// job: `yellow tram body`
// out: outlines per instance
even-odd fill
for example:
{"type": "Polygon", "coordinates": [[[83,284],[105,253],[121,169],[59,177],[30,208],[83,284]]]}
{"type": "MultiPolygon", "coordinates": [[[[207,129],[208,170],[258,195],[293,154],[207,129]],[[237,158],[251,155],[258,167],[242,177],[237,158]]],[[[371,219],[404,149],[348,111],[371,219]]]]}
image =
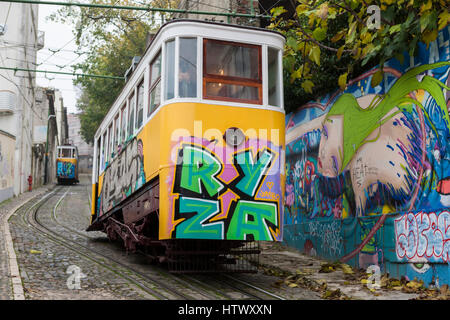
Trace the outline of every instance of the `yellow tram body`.
{"type": "Polygon", "coordinates": [[[78,171],[78,152],[77,147],[68,145],[57,146],[56,171],[56,175],[58,184],[69,183],[75,183],[79,182],[78,171]]]}
{"type": "MultiPolygon", "coordinates": [[[[150,45],[116,103],[117,107],[108,114],[96,135],[92,192],[92,221],[88,230],[105,230],[105,218],[112,217],[122,228],[137,232],[144,229],[142,219],[151,219],[158,229],[148,233],[158,240],[177,239],[241,240],[282,241],[284,182],[285,115],[282,106],[281,60],[284,39],[280,34],[266,30],[194,21],[180,20],[163,26],[154,41],[155,50],[150,45]],[[193,98],[180,98],[181,84],[175,84],[173,100],[164,98],[169,90],[165,86],[169,66],[165,59],[169,50],[163,46],[173,38],[177,46],[182,40],[187,37],[197,44],[197,84],[193,98]],[[218,75],[205,76],[208,72],[205,54],[209,39],[217,47],[242,52],[243,57],[256,47],[259,51],[259,70],[254,81],[234,77],[222,78],[218,75]],[[158,50],[162,51],[161,102],[154,110],[150,110],[153,98],[152,79],[153,61],[157,59],[158,50]],[[143,88],[143,124],[125,140],[128,118],[139,114],[140,98],[140,82],[143,88]],[[241,99],[222,97],[219,92],[224,87],[230,92],[239,87],[241,91],[251,92],[241,99]],[[278,95],[275,101],[267,90],[274,76],[277,82],[272,86],[278,95]],[[273,76],[267,68],[270,63],[275,64],[273,76]],[[224,32],[222,38],[217,39],[220,29],[224,32]],[[252,41],[252,34],[260,39],[252,41]],[[119,212],[123,219],[118,221],[119,212]]],[[[180,45],[174,54],[183,55],[180,45]]],[[[181,69],[175,68],[174,75],[181,73],[181,69]]]]}

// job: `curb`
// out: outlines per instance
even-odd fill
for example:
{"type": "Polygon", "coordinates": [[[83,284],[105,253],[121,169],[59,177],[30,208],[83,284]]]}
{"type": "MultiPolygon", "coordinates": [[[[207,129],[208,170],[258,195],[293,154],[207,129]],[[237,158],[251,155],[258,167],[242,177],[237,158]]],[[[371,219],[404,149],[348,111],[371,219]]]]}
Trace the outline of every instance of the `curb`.
{"type": "Polygon", "coordinates": [[[49,189],[46,189],[36,195],[24,200],[11,210],[4,216],[0,220],[2,224],[2,228],[5,235],[5,246],[8,257],[9,272],[11,277],[13,300],[25,300],[24,291],[21,278],[16,254],[14,248],[13,242],[10,231],[8,221],[13,214],[28,202],[36,198],[49,191],[49,189]]]}

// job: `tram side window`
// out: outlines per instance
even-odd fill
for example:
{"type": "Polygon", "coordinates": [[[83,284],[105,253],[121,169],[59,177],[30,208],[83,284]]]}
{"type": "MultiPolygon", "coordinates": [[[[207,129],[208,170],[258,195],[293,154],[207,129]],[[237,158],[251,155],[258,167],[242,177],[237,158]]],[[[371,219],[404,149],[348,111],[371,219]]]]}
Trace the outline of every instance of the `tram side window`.
{"type": "Polygon", "coordinates": [[[180,42],[179,69],[179,97],[197,97],[197,38],[180,38],[180,42]]]}
{"type": "Polygon", "coordinates": [[[120,130],[119,129],[119,114],[116,115],[114,122],[114,146],[113,151],[117,150],[118,143],[119,139],[120,130]]]}
{"type": "Polygon", "coordinates": [[[102,172],[105,168],[105,164],[106,160],[105,158],[107,142],[107,134],[105,131],[105,134],[103,136],[103,143],[101,153],[101,170],[102,172]]]}
{"type": "Polygon", "coordinates": [[[165,99],[168,100],[174,98],[175,94],[175,40],[171,40],[166,42],[165,65],[165,99]]]}
{"type": "Polygon", "coordinates": [[[114,147],[114,134],[113,125],[111,122],[111,125],[109,127],[109,145],[108,162],[110,159],[111,161],[113,157],[114,147]]]}
{"type": "Polygon", "coordinates": [[[144,81],[142,80],[139,84],[137,88],[137,102],[136,121],[136,127],[137,129],[140,128],[143,122],[144,103],[143,99],[144,89],[144,81]]]}
{"type": "Polygon", "coordinates": [[[280,101],[281,94],[280,90],[280,86],[279,86],[281,79],[279,79],[279,72],[280,68],[279,63],[279,50],[269,47],[268,50],[268,87],[269,101],[269,105],[276,106],[280,106],[281,102],[280,101]]]}
{"type": "Polygon", "coordinates": [[[122,145],[125,143],[127,135],[126,136],[127,130],[127,114],[126,103],[125,103],[122,108],[121,111],[121,143],[122,145]]]}
{"type": "Polygon", "coordinates": [[[149,100],[148,116],[160,105],[161,99],[161,54],[159,53],[155,59],[151,62],[150,67],[150,82],[149,89],[150,87],[149,96],[149,100]]]}
{"type": "Polygon", "coordinates": [[[262,84],[261,61],[261,48],[260,46],[208,39],[204,39],[204,63],[203,72],[204,98],[220,100],[262,104],[262,84]]]}
{"type": "Polygon", "coordinates": [[[128,131],[128,138],[132,136],[134,132],[134,116],[135,102],[134,95],[133,93],[129,99],[129,109],[128,107],[129,112],[128,131]]]}

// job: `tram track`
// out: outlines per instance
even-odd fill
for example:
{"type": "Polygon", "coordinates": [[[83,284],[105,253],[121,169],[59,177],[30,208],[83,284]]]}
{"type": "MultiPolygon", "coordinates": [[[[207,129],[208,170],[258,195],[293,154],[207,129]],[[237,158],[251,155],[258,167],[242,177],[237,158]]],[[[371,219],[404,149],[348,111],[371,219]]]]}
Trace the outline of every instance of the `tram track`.
{"type": "MultiPolygon", "coordinates": [[[[212,299],[216,299],[219,297],[209,295],[203,292],[197,292],[198,290],[190,284],[184,281],[181,281],[172,275],[170,274],[162,274],[158,272],[157,276],[150,276],[125,263],[106,254],[82,244],[67,237],[62,237],[67,241],[75,243],[79,246],[96,254],[112,261],[116,264],[131,271],[145,281],[148,281],[163,289],[171,292],[180,298],[186,300],[192,300],[200,298],[212,299]],[[187,293],[180,293],[180,285],[190,287],[197,295],[190,295],[187,293]],[[178,282],[178,287],[176,290],[165,282],[163,280],[174,280],[178,282]],[[172,279],[168,278],[172,276],[172,279]]],[[[57,224],[68,231],[72,232],[72,234],[76,234],[84,238],[92,240],[92,238],[84,234],[79,231],[64,224],[59,221],[56,213],[57,207],[56,205],[52,211],[51,219],[57,224]]],[[[69,188],[60,200],[62,201],[67,193],[70,191],[70,186],[69,188]]],[[[50,232],[55,232],[48,228],[50,232]]],[[[185,291],[182,288],[181,291],[185,291]]]]}
{"type": "MultiPolygon", "coordinates": [[[[189,297],[182,295],[177,292],[172,292],[169,296],[167,292],[163,293],[154,286],[151,287],[140,279],[138,279],[132,274],[132,270],[121,265],[122,269],[114,266],[107,262],[102,260],[94,256],[99,253],[94,252],[90,249],[75,243],[72,240],[57,234],[57,233],[46,226],[39,220],[38,216],[40,211],[49,201],[49,200],[57,195],[57,191],[61,190],[60,187],[40,199],[27,210],[22,213],[22,220],[26,226],[27,226],[54,243],[66,248],[86,259],[97,264],[107,270],[111,271],[124,280],[158,300],[167,300],[175,298],[180,299],[189,299],[189,297]]],[[[52,207],[55,209],[62,199],[62,196],[57,203],[52,207]]],[[[110,259],[103,255],[99,255],[105,258],[110,259]]]]}
{"type": "MultiPolygon", "coordinates": [[[[166,279],[170,278],[177,282],[181,285],[189,288],[192,290],[198,290],[199,287],[204,289],[205,291],[199,293],[207,299],[227,299],[231,300],[236,299],[236,293],[240,294],[246,298],[243,299],[262,300],[269,299],[284,300],[283,297],[272,294],[266,290],[255,285],[242,280],[237,279],[229,275],[219,275],[215,277],[209,276],[206,281],[204,280],[200,280],[201,276],[189,275],[173,275],[163,268],[158,266],[152,266],[152,271],[156,272],[160,276],[166,279]],[[229,291],[229,289],[235,291],[234,294],[229,294],[223,291],[229,291]],[[225,290],[217,290],[218,283],[225,290]],[[214,283],[212,285],[208,283],[214,283]]],[[[60,225],[60,226],[85,238],[92,239],[91,237],[60,222],[56,216],[56,210],[53,211],[53,220],[60,225]]],[[[142,277],[148,279],[148,276],[139,271],[136,270],[128,265],[124,266],[130,268],[142,277]]],[[[160,282],[153,278],[148,280],[160,282]]],[[[138,252],[142,255],[145,256],[145,253],[138,252]]],[[[166,285],[161,282],[162,287],[166,285]]]]}
{"type": "Polygon", "coordinates": [[[96,238],[85,234],[66,224],[61,222],[58,216],[58,210],[61,204],[73,188],[69,187],[58,187],[38,199],[32,199],[33,203],[21,212],[21,217],[24,225],[34,230],[54,243],[66,248],[84,258],[115,274],[133,286],[137,287],[155,299],[160,300],[178,299],[187,300],[198,300],[202,299],[211,300],[256,300],[285,299],[282,297],[274,295],[255,285],[228,275],[174,275],[159,266],[152,266],[143,272],[127,262],[121,261],[114,257],[114,250],[109,243],[88,243],[96,238]]]}

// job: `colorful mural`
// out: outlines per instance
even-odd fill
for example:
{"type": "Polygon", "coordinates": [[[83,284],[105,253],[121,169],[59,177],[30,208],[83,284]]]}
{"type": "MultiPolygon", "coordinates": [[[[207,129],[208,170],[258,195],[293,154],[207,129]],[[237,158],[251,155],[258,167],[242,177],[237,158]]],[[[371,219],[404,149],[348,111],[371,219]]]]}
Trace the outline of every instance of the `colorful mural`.
{"type": "Polygon", "coordinates": [[[447,209],[450,204],[450,80],[449,25],[428,48],[422,43],[417,57],[409,57],[406,53],[402,62],[394,59],[385,64],[384,79],[375,89],[370,84],[372,76],[378,69],[373,69],[350,82],[345,92],[338,91],[302,106],[295,112],[286,116],[286,165],[285,242],[313,254],[334,260],[338,259],[362,268],[376,263],[392,274],[414,275],[421,274],[404,268],[427,263],[445,263],[448,272],[446,253],[446,237],[447,209]],[[317,233],[318,228],[332,237],[317,233]],[[330,248],[330,238],[335,241],[330,248]],[[433,239],[430,243],[424,239],[433,239]]]}
{"type": "Polygon", "coordinates": [[[176,153],[172,158],[175,163],[173,177],[170,182],[173,223],[172,238],[209,239],[247,240],[276,240],[281,241],[282,237],[280,225],[282,220],[282,193],[280,179],[280,148],[269,142],[256,139],[247,139],[240,147],[234,148],[227,145],[220,145],[215,141],[191,137],[181,137],[172,149],[176,153]]]}

